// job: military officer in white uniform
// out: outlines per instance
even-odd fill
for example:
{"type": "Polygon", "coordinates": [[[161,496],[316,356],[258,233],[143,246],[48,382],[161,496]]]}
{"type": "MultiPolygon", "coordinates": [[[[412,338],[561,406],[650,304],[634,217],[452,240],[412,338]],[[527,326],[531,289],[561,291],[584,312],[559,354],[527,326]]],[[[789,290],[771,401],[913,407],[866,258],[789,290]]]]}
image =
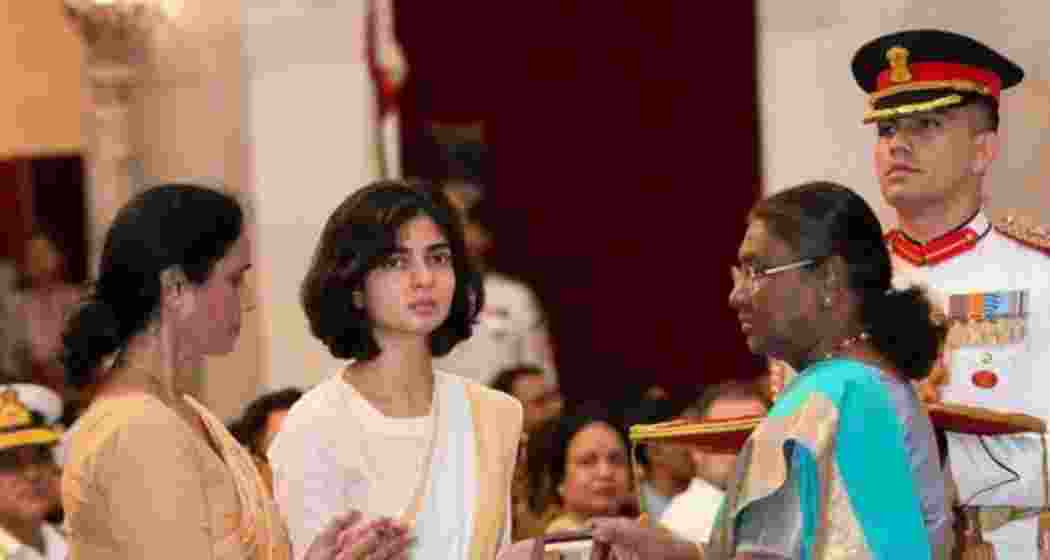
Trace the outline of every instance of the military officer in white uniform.
{"type": "MultiPolygon", "coordinates": [[[[928,395],[948,402],[1028,414],[1050,420],[1050,237],[1046,230],[1015,216],[993,223],[981,207],[985,192],[984,176],[999,154],[998,115],[1000,92],[1020,82],[1024,72],[1001,54],[968,37],[941,30],[899,31],[862,45],[851,61],[855,80],[870,96],[864,122],[876,124],[875,164],[882,195],[897,212],[898,224],[886,237],[893,254],[897,285],[924,284],[952,324],[935,387],[926,387],[928,395]]],[[[1039,542],[1047,537],[1038,528],[1039,509],[1046,505],[1045,468],[1042,437],[1037,434],[984,438],[948,433],[948,461],[958,489],[958,504],[983,507],[984,538],[994,545],[998,558],[1037,558],[1039,542]]]]}
{"type": "Polygon", "coordinates": [[[548,383],[557,384],[553,350],[542,307],[536,294],[527,284],[487,268],[486,255],[492,244],[490,235],[476,215],[476,209],[484,194],[480,186],[467,182],[450,181],[441,187],[464,221],[465,243],[471,257],[484,276],[485,301],[471,337],[457,345],[449,354],[434,361],[439,369],[473,379],[487,385],[503,370],[521,366],[535,366],[542,369],[548,383]]]}

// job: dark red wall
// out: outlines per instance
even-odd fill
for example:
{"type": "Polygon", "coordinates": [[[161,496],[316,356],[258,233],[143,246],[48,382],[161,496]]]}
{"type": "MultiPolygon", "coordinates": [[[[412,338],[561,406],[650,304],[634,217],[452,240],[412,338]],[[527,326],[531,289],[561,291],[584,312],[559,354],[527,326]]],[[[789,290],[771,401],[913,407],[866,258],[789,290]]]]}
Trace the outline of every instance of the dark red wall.
{"type": "Polygon", "coordinates": [[[487,217],[497,241],[495,267],[524,278],[536,287],[550,316],[564,388],[570,398],[610,397],[655,381],[686,393],[711,380],[746,374],[754,367],[726,300],[730,284],[728,269],[744,230],[744,217],[759,192],[754,5],[747,1],[719,4],[715,14],[706,3],[537,0],[530,2],[400,2],[397,29],[412,71],[404,102],[406,157],[411,175],[427,175],[432,161],[421,133],[425,120],[460,122],[484,119],[489,146],[487,177],[490,204],[487,217]]]}
{"type": "Polygon", "coordinates": [[[59,154],[30,157],[16,157],[0,160],[0,258],[11,258],[21,267],[24,257],[24,243],[35,228],[41,231],[55,242],[67,259],[66,277],[69,281],[77,283],[85,281],[87,275],[86,246],[85,183],[83,161],[79,154],[59,154]]]}

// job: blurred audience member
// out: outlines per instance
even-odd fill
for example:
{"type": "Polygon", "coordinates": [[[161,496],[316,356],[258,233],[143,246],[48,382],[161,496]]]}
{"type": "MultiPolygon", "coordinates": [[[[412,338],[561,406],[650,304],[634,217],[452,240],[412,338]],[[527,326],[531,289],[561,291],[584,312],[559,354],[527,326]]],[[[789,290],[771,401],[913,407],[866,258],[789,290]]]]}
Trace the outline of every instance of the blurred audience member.
{"type": "Polygon", "coordinates": [[[647,388],[643,396],[643,400],[670,400],[670,394],[666,388],[659,384],[653,384],[647,388]]]}
{"type": "Polygon", "coordinates": [[[490,386],[495,389],[514,396],[521,402],[524,410],[523,431],[528,435],[544,423],[560,414],[563,408],[563,399],[558,386],[549,380],[540,366],[520,365],[500,371],[490,386]]]}
{"type": "Polygon", "coordinates": [[[67,283],[65,258],[54,242],[42,233],[38,232],[31,236],[26,245],[26,260],[21,289],[17,296],[18,317],[23,329],[21,352],[27,362],[33,381],[51,388],[61,395],[70,409],[77,408],[78,400],[74,392],[65,382],[64,371],[58,359],[61,343],[61,336],[66,314],[78,301],[83,293],[81,287],[67,283]]]}
{"type": "MultiPolygon", "coordinates": [[[[687,490],[673,499],[660,519],[660,524],[669,529],[678,536],[696,543],[707,543],[718,509],[722,503],[723,493],[736,461],[737,452],[716,452],[691,447],[690,452],[696,471],[696,477],[692,479],[687,490]]],[[[732,380],[708,387],[695,405],[700,420],[721,420],[749,416],[762,416],[767,412],[768,404],[758,384],[732,380]]]]}
{"type": "Polygon", "coordinates": [[[302,395],[302,391],[296,388],[287,388],[260,396],[246,407],[243,415],[230,426],[230,432],[240,443],[250,451],[268,487],[272,494],[272,473],[267,458],[267,451],[273,439],[280,429],[281,425],[289,410],[302,395]]]}
{"type": "Polygon", "coordinates": [[[499,371],[521,364],[535,364],[541,367],[550,382],[555,382],[557,378],[550,340],[542,310],[537,297],[529,286],[517,280],[491,270],[486,265],[486,256],[493,243],[491,236],[478,218],[478,208],[484,196],[481,187],[471,183],[457,181],[446,183],[441,189],[450,202],[458,211],[463,222],[466,250],[483,274],[485,301],[470,338],[456,346],[449,354],[435,361],[437,368],[488,384],[499,371]]]}
{"type": "Polygon", "coordinates": [[[58,507],[60,496],[57,490],[58,470],[51,450],[59,438],[59,431],[52,427],[62,412],[62,402],[58,394],[43,386],[30,384],[0,385],[0,558],[15,560],[64,560],[68,552],[67,544],[60,532],[46,521],[47,516],[58,507]]]}
{"type": "Polygon", "coordinates": [[[500,371],[490,386],[494,389],[509,394],[519,400],[523,407],[523,432],[520,439],[518,460],[516,464],[512,492],[514,530],[513,535],[515,540],[529,536],[535,536],[543,532],[543,524],[529,510],[528,502],[529,490],[529,466],[527,449],[531,435],[560,414],[563,407],[563,399],[558,387],[547,379],[542,369],[536,366],[522,365],[500,371]]]}
{"type": "MultiPolygon", "coordinates": [[[[644,510],[652,521],[659,520],[673,498],[687,489],[695,474],[695,470],[688,447],[682,444],[673,442],[653,442],[639,445],[636,456],[639,469],[639,488],[644,510]]],[[[679,416],[680,410],[668,397],[654,399],[650,398],[643,399],[628,415],[628,424],[652,424],[672,420],[679,416]]]]}
{"type": "Polygon", "coordinates": [[[23,329],[20,319],[17,314],[15,298],[17,273],[13,260],[0,259],[0,376],[8,378],[15,377],[21,366],[17,356],[17,344],[23,329]]]}
{"type": "Polygon", "coordinates": [[[627,436],[621,425],[604,411],[593,407],[586,407],[571,414],[559,416],[534,437],[538,444],[530,446],[529,454],[530,470],[530,508],[541,519],[551,519],[544,529],[548,532],[583,528],[589,519],[596,516],[636,514],[628,463],[628,443],[627,436]]]}

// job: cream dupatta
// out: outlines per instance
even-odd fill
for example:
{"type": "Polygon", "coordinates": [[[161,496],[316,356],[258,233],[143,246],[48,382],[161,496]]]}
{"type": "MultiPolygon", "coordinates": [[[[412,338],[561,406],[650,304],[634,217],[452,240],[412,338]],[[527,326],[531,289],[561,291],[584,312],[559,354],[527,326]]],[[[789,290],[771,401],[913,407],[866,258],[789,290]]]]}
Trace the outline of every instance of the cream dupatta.
{"type": "Polygon", "coordinates": [[[522,408],[517,401],[478,384],[465,383],[467,397],[471,405],[476,441],[476,461],[478,490],[473,525],[473,534],[470,559],[475,560],[493,560],[511,530],[508,513],[511,484],[517,458],[518,446],[522,425],[522,408]]]}
{"type": "Polygon", "coordinates": [[[221,421],[205,407],[189,395],[182,395],[185,401],[201,420],[234,481],[241,511],[238,525],[242,544],[250,553],[250,557],[259,560],[289,560],[291,555],[290,543],[282,520],[250,453],[234,439],[221,421]]]}

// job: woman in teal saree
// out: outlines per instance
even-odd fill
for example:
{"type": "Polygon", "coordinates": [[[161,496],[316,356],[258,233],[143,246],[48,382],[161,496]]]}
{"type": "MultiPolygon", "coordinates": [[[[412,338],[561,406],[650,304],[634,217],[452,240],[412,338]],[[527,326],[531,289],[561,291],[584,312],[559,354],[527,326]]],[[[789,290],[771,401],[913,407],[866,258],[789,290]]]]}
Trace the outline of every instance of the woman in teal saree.
{"type": "MultiPolygon", "coordinates": [[[[925,377],[934,364],[947,329],[931,320],[931,305],[920,289],[896,290],[891,287],[892,268],[879,222],[866,202],[850,189],[822,181],[787,189],[759,202],[749,215],[747,232],[738,252],[739,265],[732,268],[734,286],[729,298],[751,351],[787,362],[798,372],[742,448],[708,545],[684,542],[659,528],[642,527],[632,520],[607,518],[591,521],[594,539],[611,545],[614,559],[821,560],[948,559],[951,528],[943,474],[932,426],[910,382],[925,377]]],[[[501,560],[525,559],[525,545],[510,550],[501,560]]]]}
{"type": "Polygon", "coordinates": [[[946,330],[931,319],[931,305],[920,290],[892,290],[890,259],[882,239],[880,224],[868,205],[853,191],[832,183],[811,183],[783,191],[759,203],[750,215],[748,231],[738,253],[740,265],[733,268],[734,287],[730,297],[751,351],[782,359],[799,372],[742,449],[706,558],[891,559],[924,559],[945,557],[951,524],[932,426],[909,381],[926,377],[935,361],[946,330]]]}

